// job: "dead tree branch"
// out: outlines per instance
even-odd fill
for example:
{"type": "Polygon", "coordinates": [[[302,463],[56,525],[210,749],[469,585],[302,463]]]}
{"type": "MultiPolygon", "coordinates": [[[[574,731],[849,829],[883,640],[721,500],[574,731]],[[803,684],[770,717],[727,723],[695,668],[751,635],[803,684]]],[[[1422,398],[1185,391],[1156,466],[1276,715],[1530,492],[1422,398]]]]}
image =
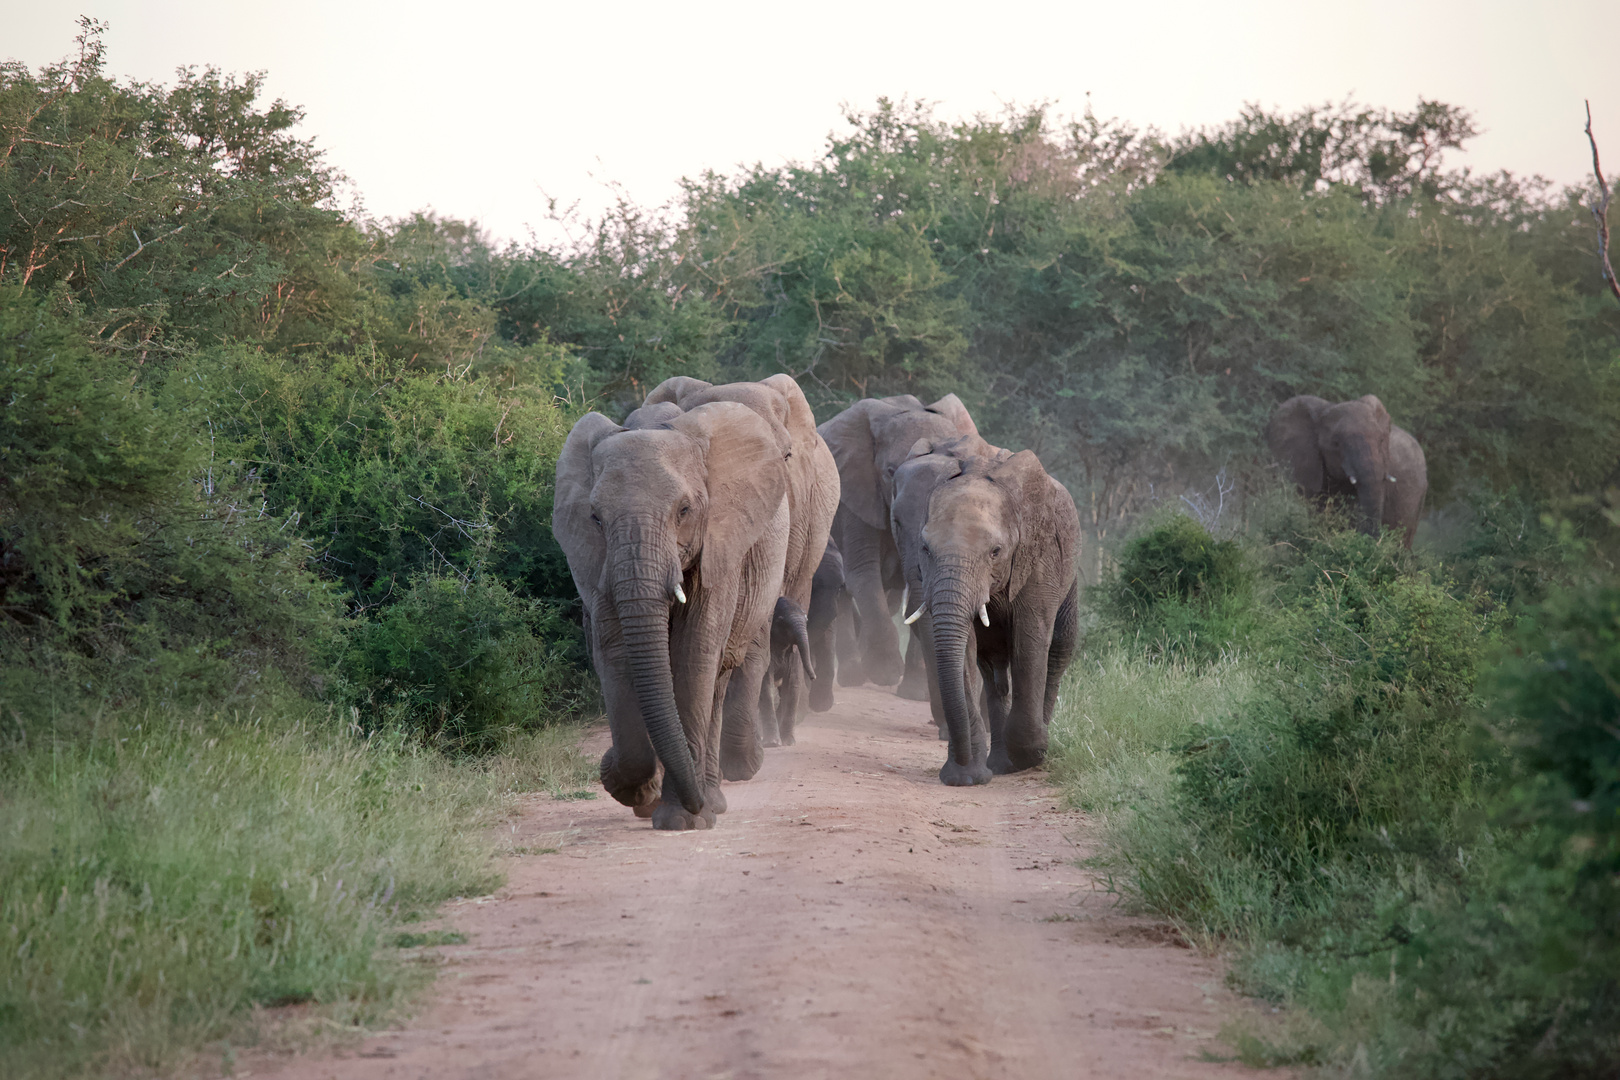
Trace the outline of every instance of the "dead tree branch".
{"type": "Polygon", "coordinates": [[[1620,284],[1617,280],[1610,260],[1608,214],[1612,191],[1602,172],[1598,149],[1593,132],[1589,99],[1586,103],[1587,120],[1585,129],[1592,151],[1593,167],[1600,194],[1598,203],[1590,208],[1598,226],[1600,268],[1612,294],[1620,301],[1620,284]]]}

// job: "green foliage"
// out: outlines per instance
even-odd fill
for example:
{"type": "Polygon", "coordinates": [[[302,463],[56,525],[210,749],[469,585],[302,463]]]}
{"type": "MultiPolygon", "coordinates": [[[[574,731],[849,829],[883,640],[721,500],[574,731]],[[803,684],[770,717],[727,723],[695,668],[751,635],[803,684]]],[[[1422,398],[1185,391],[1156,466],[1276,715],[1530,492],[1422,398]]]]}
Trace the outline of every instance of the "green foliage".
{"type": "Polygon", "coordinates": [[[536,727],[578,710],[593,698],[584,674],[583,644],[552,603],[516,597],[496,579],[484,576],[470,580],[426,573],[413,579],[399,600],[352,630],[339,667],[348,684],[345,692],[369,727],[398,727],[435,743],[475,749],[489,748],[505,732],[536,727]]]}
{"type": "Polygon", "coordinates": [[[555,462],[571,420],[545,385],[454,372],[438,375],[415,373],[406,361],[366,361],[346,355],[299,361],[244,349],[205,353],[184,371],[184,392],[215,433],[258,470],[272,504],[298,516],[300,531],[320,539],[319,565],[363,604],[386,602],[411,576],[426,570],[493,573],[523,594],[572,603],[574,588],[549,526],[555,462]]]}
{"type": "Polygon", "coordinates": [[[209,448],[136,385],[124,363],[91,355],[75,322],[51,314],[44,303],[12,285],[0,292],[0,523],[4,623],[0,643],[7,667],[0,679],[22,694],[9,705],[13,715],[39,715],[65,692],[56,684],[66,675],[67,695],[155,695],[170,703],[248,691],[272,675],[305,686],[311,677],[308,642],[335,628],[335,598],[304,568],[309,549],[285,530],[286,517],[266,512],[257,483],[234,464],[211,459],[209,448]]]}
{"type": "Polygon", "coordinates": [[[493,843],[485,829],[507,783],[495,775],[416,750],[398,737],[365,740],[300,724],[296,715],[204,719],[157,711],[133,720],[96,720],[91,738],[66,742],[45,738],[10,748],[0,760],[0,926],[9,944],[0,955],[0,1071],[12,1076],[120,1075],[144,1068],[169,1073],[184,1062],[189,1047],[214,1039],[252,1040],[249,1005],[310,1001],[340,1023],[366,1022],[388,1011],[421,978],[378,947],[399,918],[451,896],[483,893],[499,882],[489,863],[493,843]]]}
{"type": "Polygon", "coordinates": [[[1110,631],[1126,635],[1153,650],[1195,661],[1208,661],[1242,642],[1253,629],[1252,575],[1242,548],[1232,539],[1215,539],[1199,522],[1182,513],[1174,512],[1151,519],[1123,545],[1117,557],[1118,569],[1111,581],[1089,593],[1110,631]]]}

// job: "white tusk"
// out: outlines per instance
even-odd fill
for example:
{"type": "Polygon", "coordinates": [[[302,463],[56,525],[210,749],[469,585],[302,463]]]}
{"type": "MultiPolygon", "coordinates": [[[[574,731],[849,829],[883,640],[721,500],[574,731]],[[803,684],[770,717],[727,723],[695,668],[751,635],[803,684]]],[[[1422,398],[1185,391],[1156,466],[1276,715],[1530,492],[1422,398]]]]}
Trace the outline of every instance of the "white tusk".
{"type": "Polygon", "coordinates": [[[908,610],[909,602],[909,583],[903,588],[902,603],[902,613],[904,613],[908,610]]]}
{"type": "Polygon", "coordinates": [[[674,588],[674,594],[677,600],[682,604],[687,603],[687,598],[681,585],[677,583],[674,588]]]}
{"type": "Polygon", "coordinates": [[[979,617],[982,624],[986,627],[990,626],[990,621],[987,609],[987,605],[981,604],[979,611],[979,617]]]}
{"type": "Polygon", "coordinates": [[[912,625],[924,612],[926,605],[919,605],[918,609],[904,620],[905,625],[912,625]]]}
{"type": "Polygon", "coordinates": [[[1353,486],[1357,484],[1357,480],[1354,476],[1350,476],[1349,481],[1353,486]]]}
{"type": "Polygon", "coordinates": [[[1388,475],[1387,480],[1391,483],[1397,483],[1397,478],[1393,475],[1388,475]]]}

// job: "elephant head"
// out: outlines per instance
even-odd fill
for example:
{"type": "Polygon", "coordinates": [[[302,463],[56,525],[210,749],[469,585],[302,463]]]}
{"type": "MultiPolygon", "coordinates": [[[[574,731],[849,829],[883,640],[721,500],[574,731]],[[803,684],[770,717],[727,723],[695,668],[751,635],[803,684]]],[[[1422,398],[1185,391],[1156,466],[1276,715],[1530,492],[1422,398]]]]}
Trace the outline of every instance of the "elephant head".
{"type": "Polygon", "coordinates": [[[785,431],[740,403],[716,402],[681,412],[642,415],[636,428],[622,428],[600,414],[587,414],[573,427],[558,461],[553,527],[585,606],[591,629],[591,652],[609,704],[615,746],[604,759],[603,782],[619,801],[639,806],[648,798],[654,765],[638,751],[648,738],[665,771],[665,798],[695,815],[704,809],[704,762],[692,750],[704,751],[713,695],[725,652],[735,646],[736,626],[750,588],[770,591],[755,604],[761,629],[780,586],[780,552],[771,581],[745,581],[763,543],[784,547],[788,441],[785,431]]]}
{"type": "Polygon", "coordinates": [[[809,639],[808,621],[806,613],[788,597],[779,597],[776,603],[770,630],[770,643],[773,673],[781,677],[787,665],[793,661],[792,650],[796,647],[798,651],[797,660],[807,677],[813,681],[816,677],[809,639]]]}
{"type": "MultiPolygon", "coordinates": [[[[1013,714],[1005,733],[1004,747],[1012,756],[998,772],[1030,767],[1043,759],[1050,682],[1067,663],[1073,642],[1053,646],[1060,606],[1073,600],[1079,517],[1065,488],[1047,474],[1034,453],[968,457],[951,465],[940,461],[915,553],[922,594],[917,611],[926,610],[933,640],[935,674],[952,749],[940,779],[951,785],[986,782],[991,772],[980,758],[982,740],[971,737],[974,719],[969,696],[970,679],[964,668],[976,622],[984,631],[977,651],[981,662],[1000,668],[1011,686],[1013,714]],[[1049,671],[1048,658],[1061,655],[1057,671],[1049,671]],[[997,655],[986,657],[986,641],[997,655]]],[[[927,457],[919,457],[915,466],[927,467],[927,457]]]]}
{"type": "MultiPolygon", "coordinates": [[[[902,588],[888,514],[894,491],[894,476],[919,439],[943,441],[962,437],[978,452],[989,453],[995,449],[981,439],[968,411],[953,393],[926,407],[912,395],[860,400],[819,427],[836,461],[841,483],[840,509],[835,529],[845,564],[848,591],[858,617],[862,676],[851,681],[856,684],[868,677],[880,683],[899,682],[904,671],[897,635],[890,621],[890,602],[902,588]],[[885,563],[894,565],[895,577],[891,581],[885,563]]],[[[840,682],[845,681],[841,664],[840,682]]]]}
{"type": "Polygon", "coordinates": [[[1315,396],[1303,395],[1286,400],[1275,411],[1268,424],[1265,437],[1273,453],[1286,466],[1300,493],[1319,501],[1338,497],[1356,503],[1358,529],[1376,537],[1382,525],[1402,529],[1406,546],[1411,546],[1427,487],[1426,462],[1422,449],[1411,435],[1393,424],[1378,397],[1371,395],[1335,405],[1315,396]]]}

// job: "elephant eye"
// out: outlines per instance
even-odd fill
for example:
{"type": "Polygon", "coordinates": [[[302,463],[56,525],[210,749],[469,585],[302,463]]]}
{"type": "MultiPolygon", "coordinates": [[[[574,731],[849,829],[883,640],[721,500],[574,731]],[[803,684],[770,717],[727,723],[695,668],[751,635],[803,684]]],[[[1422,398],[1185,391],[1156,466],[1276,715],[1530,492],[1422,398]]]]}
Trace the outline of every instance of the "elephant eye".
{"type": "Polygon", "coordinates": [[[690,504],[683,504],[678,511],[678,516],[684,519],[689,513],[691,509],[690,504]]]}
{"type": "Polygon", "coordinates": [[[599,527],[602,523],[597,513],[593,511],[590,515],[590,521],[599,527]]]}
{"type": "Polygon", "coordinates": [[[999,545],[992,548],[990,553],[992,558],[999,558],[1002,552],[1002,548],[999,545]]]}
{"type": "Polygon", "coordinates": [[[927,555],[932,554],[929,547],[926,543],[921,545],[921,549],[922,554],[927,555]]]}

